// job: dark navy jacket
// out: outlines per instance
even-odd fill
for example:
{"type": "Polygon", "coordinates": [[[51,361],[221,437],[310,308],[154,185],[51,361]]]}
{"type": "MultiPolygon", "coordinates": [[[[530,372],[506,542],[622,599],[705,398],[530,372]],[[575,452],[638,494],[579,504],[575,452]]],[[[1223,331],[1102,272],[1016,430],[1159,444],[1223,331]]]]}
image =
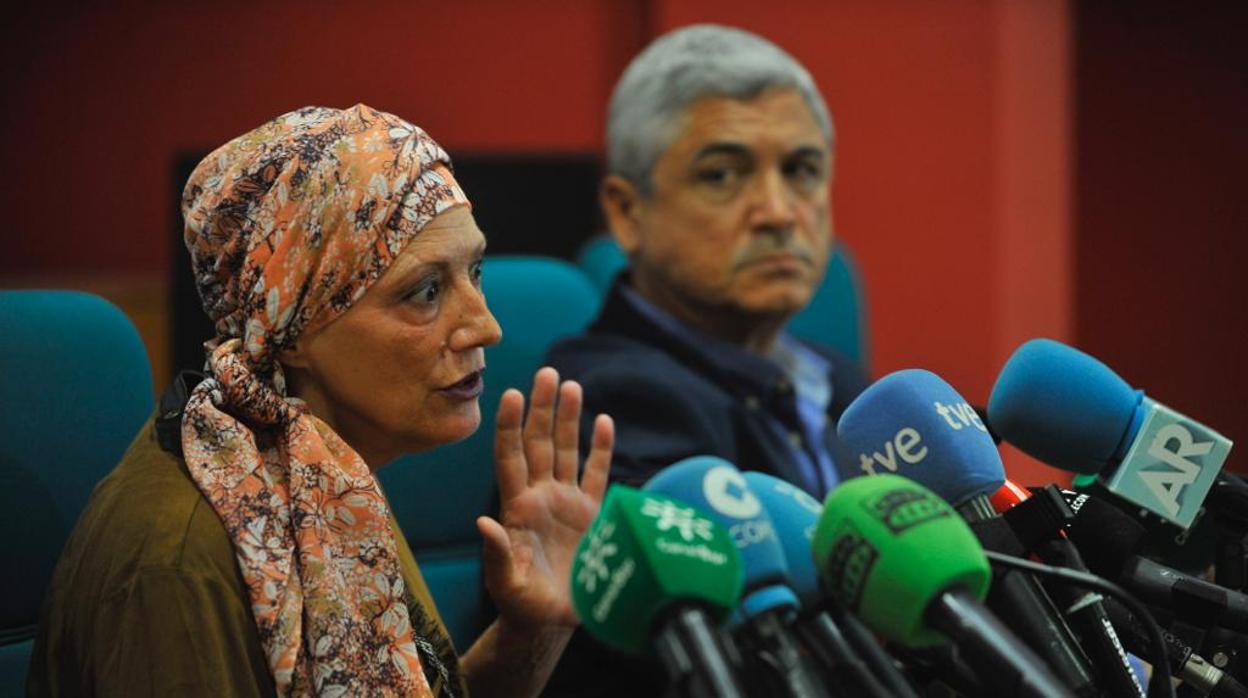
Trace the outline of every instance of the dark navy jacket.
{"type": "MultiPolygon", "coordinates": [[[[691,455],[717,455],[745,470],[761,470],[799,485],[803,483],[793,459],[792,446],[770,423],[765,412],[799,432],[794,393],[778,366],[770,380],[732,374],[735,367],[719,360],[704,347],[691,346],[639,312],[621,293],[622,277],[609,291],[600,315],[583,335],[557,343],[548,353],[545,362],[559,370],[562,379],[575,379],[584,387],[584,436],[598,413],[611,414],[616,424],[616,446],[611,475],[612,480],[638,486],[660,469],[691,455]]],[[[837,441],[834,426],[841,412],[865,388],[866,380],[857,364],[829,349],[806,344],[829,360],[832,397],[828,407],[829,427],[823,435],[825,447],[842,469],[854,462],[837,441]]],[[[583,438],[582,448],[588,450],[588,438],[583,438]]],[[[823,493],[811,492],[821,500],[823,493]]]]}
{"type": "MultiPolygon", "coordinates": [[[[784,434],[769,423],[764,410],[798,432],[794,392],[777,366],[773,381],[738,375],[703,347],[691,346],[643,314],[620,294],[626,275],[613,284],[599,316],[584,335],[557,343],[547,354],[546,363],[558,369],[561,379],[575,379],[584,386],[582,449],[587,451],[594,416],[606,412],[615,420],[616,438],[610,480],[637,486],[668,465],[692,455],[717,455],[745,470],[759,470],[801,485],[792,449],[784,434]]],[[[661,696],[666,683],[664,671],[657,661],[632,658],[611,651],[578,629],[543,696],[661,696]]],[[[830,361],[832,396],[824,444],[842,471],[855,463],[836,438],[835,424],[842,411],[867,385],[860,367],[843,356],[822,347],[811,346],[830,361]]]]}

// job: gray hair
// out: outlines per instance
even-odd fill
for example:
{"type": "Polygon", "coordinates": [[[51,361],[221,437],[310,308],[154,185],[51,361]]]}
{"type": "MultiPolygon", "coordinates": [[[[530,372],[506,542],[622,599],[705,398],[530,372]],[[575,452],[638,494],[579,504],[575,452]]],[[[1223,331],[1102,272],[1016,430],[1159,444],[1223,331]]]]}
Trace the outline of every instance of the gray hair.
{"type": "Polygon", "coordinates": [[[702,24],[681,28],[659,37],[634,58],[615,87],[609,104],[607,126],[607,172],[627,178],[647,197],[651,191],[650,174],[656,162],[677,137],[686,107],[704,97],[752,98],[769,88],[794,88],[802,95],[829,144],[834,136],[832,120],[825,103],[809,72],[779,46],[753,33],[722,25],[702,24]]]}

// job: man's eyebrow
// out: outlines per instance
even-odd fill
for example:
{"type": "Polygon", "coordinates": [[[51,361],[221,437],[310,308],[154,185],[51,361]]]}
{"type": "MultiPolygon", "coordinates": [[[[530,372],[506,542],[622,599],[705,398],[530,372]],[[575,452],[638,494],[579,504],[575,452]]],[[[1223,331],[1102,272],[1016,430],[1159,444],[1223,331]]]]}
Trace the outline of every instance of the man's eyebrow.
{"type": "Polygon", "coordinates": [[[693,160],[698,160],[708,156],[721,155],[728,155],[742,157],[749,157],[751,154],[750,149],[741,143],[720,141],[709,143],[701,147],[694,153],[693,160]]]}
{"type": "Polygon", "coordinates": [[[802,145],[790,152],[787,156],[789,158],[802,158],[811,157],[822,161],[828,159],[828,154],[826,149],[808,145],[802,145]]]}
{"type": "MultiPolygon", "coordinates": [[[[709,156],[723,155],[741,157],[752,157],[752,151],[742,143],[727,141],[709,143],[701,147],[694,153],[693,162],[709,156]]],[[[801,145],[786,154],[786,158],[804,158],[809,157],[821,160],[827,159],[827,149],[812,145],[801,145]]]]}

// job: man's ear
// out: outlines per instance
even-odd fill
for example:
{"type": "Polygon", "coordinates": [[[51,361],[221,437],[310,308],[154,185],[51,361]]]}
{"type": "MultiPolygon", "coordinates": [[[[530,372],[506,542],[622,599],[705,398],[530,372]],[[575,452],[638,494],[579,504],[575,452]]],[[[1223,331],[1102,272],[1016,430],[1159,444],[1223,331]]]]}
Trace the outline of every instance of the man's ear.
{"type": "Polygon", "coordinates": [[[618,175],[609,175],[603,179],[599,189],[600,204],[609,230],[624,253],[631,258],[640,244],[640,217],[644,203],[640,194],[632,182],[618,175]]]}

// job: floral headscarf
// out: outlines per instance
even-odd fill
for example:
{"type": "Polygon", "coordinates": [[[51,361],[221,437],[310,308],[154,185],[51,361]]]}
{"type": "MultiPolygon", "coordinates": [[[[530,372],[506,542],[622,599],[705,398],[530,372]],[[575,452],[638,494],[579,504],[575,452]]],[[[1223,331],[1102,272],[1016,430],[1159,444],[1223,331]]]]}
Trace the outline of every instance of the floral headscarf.
{"type": "Polygon", "coordinates": [[[359,104],[349,110],[309,107],[285,114],[217,149],[197,166],[183,192],[185,236],[203,306],[215,325],[217,336],[206,344],[208,378],[193,389],[182,424],[183,453],[192,477],[222,520],[231,538],[279,695],[430,695],[409,613],[386,501],[363,459],[299,400],[287,397],[278,354],[304,332],[332,321],[358,300],[432,217],[467,200],[450,173],[448,156],[424,131],[392,115],[359,104]]]}

